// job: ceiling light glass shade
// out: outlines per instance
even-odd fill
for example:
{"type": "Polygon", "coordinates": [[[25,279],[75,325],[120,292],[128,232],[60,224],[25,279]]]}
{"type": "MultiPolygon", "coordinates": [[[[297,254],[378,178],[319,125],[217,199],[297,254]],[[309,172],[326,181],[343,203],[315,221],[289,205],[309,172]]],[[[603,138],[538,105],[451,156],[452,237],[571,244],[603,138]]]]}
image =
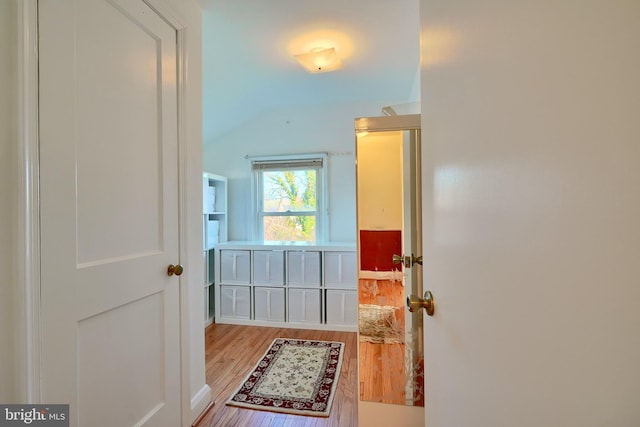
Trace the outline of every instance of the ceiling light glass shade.
{"type": "Polygon", "coordinates": [[[310,73],[322,73],[337,70],[342,68],[342,63],[334,48],[316,48],[307,53],[294,55],[300,64],[310,73]]]}

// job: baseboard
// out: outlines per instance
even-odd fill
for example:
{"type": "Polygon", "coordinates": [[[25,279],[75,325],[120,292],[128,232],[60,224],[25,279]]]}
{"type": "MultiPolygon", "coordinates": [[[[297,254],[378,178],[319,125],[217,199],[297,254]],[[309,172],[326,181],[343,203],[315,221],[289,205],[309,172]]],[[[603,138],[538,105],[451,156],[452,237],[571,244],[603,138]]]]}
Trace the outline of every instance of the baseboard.
{"type": "Polygon", "coordinates": [[[192,423],[196,421],[201,414],[207,409],[209,405],[212,400],[212,393],[211,389],[209,385],[205,384],[200,391],[193,396],[191,400],[191,419],[192,423]]]}
{"type": "Polygon", "coordinates": [[[358,329],[357,324],[337,324],[315,323],[276,322],[243,319],[223,318],[217,318],[215,323],[222,324],[229,324],[249,326],[275,327],[278,328],[305,329],[344,332],[356,332],[358,329]]]}
{"type": "Polygon", "coordinates": [[[375,271],[361,270],[358,274],[358,278],[361,279],[387,280],[396,281],[402,282],[403,278],[403,274],[402,271],[375,271]]]}
{"type": "Polygon", "coordinates": [[[379,425],[399,427],[412,427],[425,425],[425,407],[410,406],[364,401],[358,401],[358,425],[363,426],[379,425]]]}

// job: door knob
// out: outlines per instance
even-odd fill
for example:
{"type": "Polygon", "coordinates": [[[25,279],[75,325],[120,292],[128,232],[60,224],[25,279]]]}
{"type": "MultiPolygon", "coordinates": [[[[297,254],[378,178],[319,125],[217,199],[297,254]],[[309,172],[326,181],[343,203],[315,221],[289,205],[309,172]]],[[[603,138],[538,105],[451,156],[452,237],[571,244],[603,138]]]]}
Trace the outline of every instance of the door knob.
{"type": "Polygon", "coordinates": [[[392,263],[395,264],[402,264],[406,267],[408,268],[411,266],[411,262],[410,257],[406,256],[407,257],[403,256],[394,254],[392,257],[392,263]]]}
{"type": "Polygon", "coordinates": [[[424,308],[428,316],[433,316],[435,307],[435,302],[432,294],[429,290],[424,293],[424,298],[420,298],[414,295],[410,295],[407,299],[407,306],[410,312],[413,312],[417,309],[424,308]]]}
{"type": "Polygon", "coordinates": [[[176,265],[170,264],[167,270],[167,274],[170,276],[174,275],[179,276],[183,273],[184,270],[182,266],[179,264],[176,265]]]}
{"type": "Polygon", "coordinates": [[[402,256],[393,254],[392,259],[392,264],[403,264],[405,268],[410,268],[416,264],[422,265],[423,261],[423,257],[421,256],[416,257],[412,254],[411,256],[402,256]]]}

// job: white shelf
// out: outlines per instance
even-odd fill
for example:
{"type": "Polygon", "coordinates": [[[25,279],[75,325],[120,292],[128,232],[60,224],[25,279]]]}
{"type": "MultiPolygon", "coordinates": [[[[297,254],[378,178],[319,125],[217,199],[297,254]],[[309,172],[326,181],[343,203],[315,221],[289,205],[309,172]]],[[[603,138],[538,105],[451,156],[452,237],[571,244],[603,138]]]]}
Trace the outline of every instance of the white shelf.
{"type": "Polygon", "coordinates": [[[220,268],[216,273],[214,289],[216,293],[216,312],[221,314],[215,322],[232,324],[346,331],[357,331],[357,272],[355,245],[336,243],[317,245],[290,244],[286,243],[266,245],[254,242],[225,242],[216,247],[216,261],[220,268]]]}
{"type": "MultiPolygon", "coordinates": [[[[227,178],[220,175],[204,172],[203,177],[203,249],[205,269],[205,281],[204,285],[205,295],[204,320],[206,326],[215,321],[216,313],[216,300],[217,296],[214,287],[216,276],[217,264],[215,254],[215,247],[227,241],[227,234],[228,230],[227,215],[228,197],[227,178]]],[[[232,298],[236,294],[232,292],[225,297],[232,298]]],[[[239,305],[242,310],[242,304],[235,300],[234,304],[239,305]]]]}

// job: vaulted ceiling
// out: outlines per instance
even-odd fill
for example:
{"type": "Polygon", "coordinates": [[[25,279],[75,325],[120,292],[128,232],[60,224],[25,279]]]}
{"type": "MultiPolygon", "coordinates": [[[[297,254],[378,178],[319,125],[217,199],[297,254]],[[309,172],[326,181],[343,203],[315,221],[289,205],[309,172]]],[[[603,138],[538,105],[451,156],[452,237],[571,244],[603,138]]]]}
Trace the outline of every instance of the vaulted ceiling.
{"type": "Polygon", "coordinates": [[[383,105],[413,101],[412,94],[419,65],[419,25],[418,0],[199,0],[203,10],[203,79],[204,139],[206,143],[270,109],[283,108],[299,108],[346,103],[379,102],[383,105]],[[293,56],[314,47],[334,47],[343,60],[344,69],[320,74],[309,74],[300,67],[293,56]]]}

